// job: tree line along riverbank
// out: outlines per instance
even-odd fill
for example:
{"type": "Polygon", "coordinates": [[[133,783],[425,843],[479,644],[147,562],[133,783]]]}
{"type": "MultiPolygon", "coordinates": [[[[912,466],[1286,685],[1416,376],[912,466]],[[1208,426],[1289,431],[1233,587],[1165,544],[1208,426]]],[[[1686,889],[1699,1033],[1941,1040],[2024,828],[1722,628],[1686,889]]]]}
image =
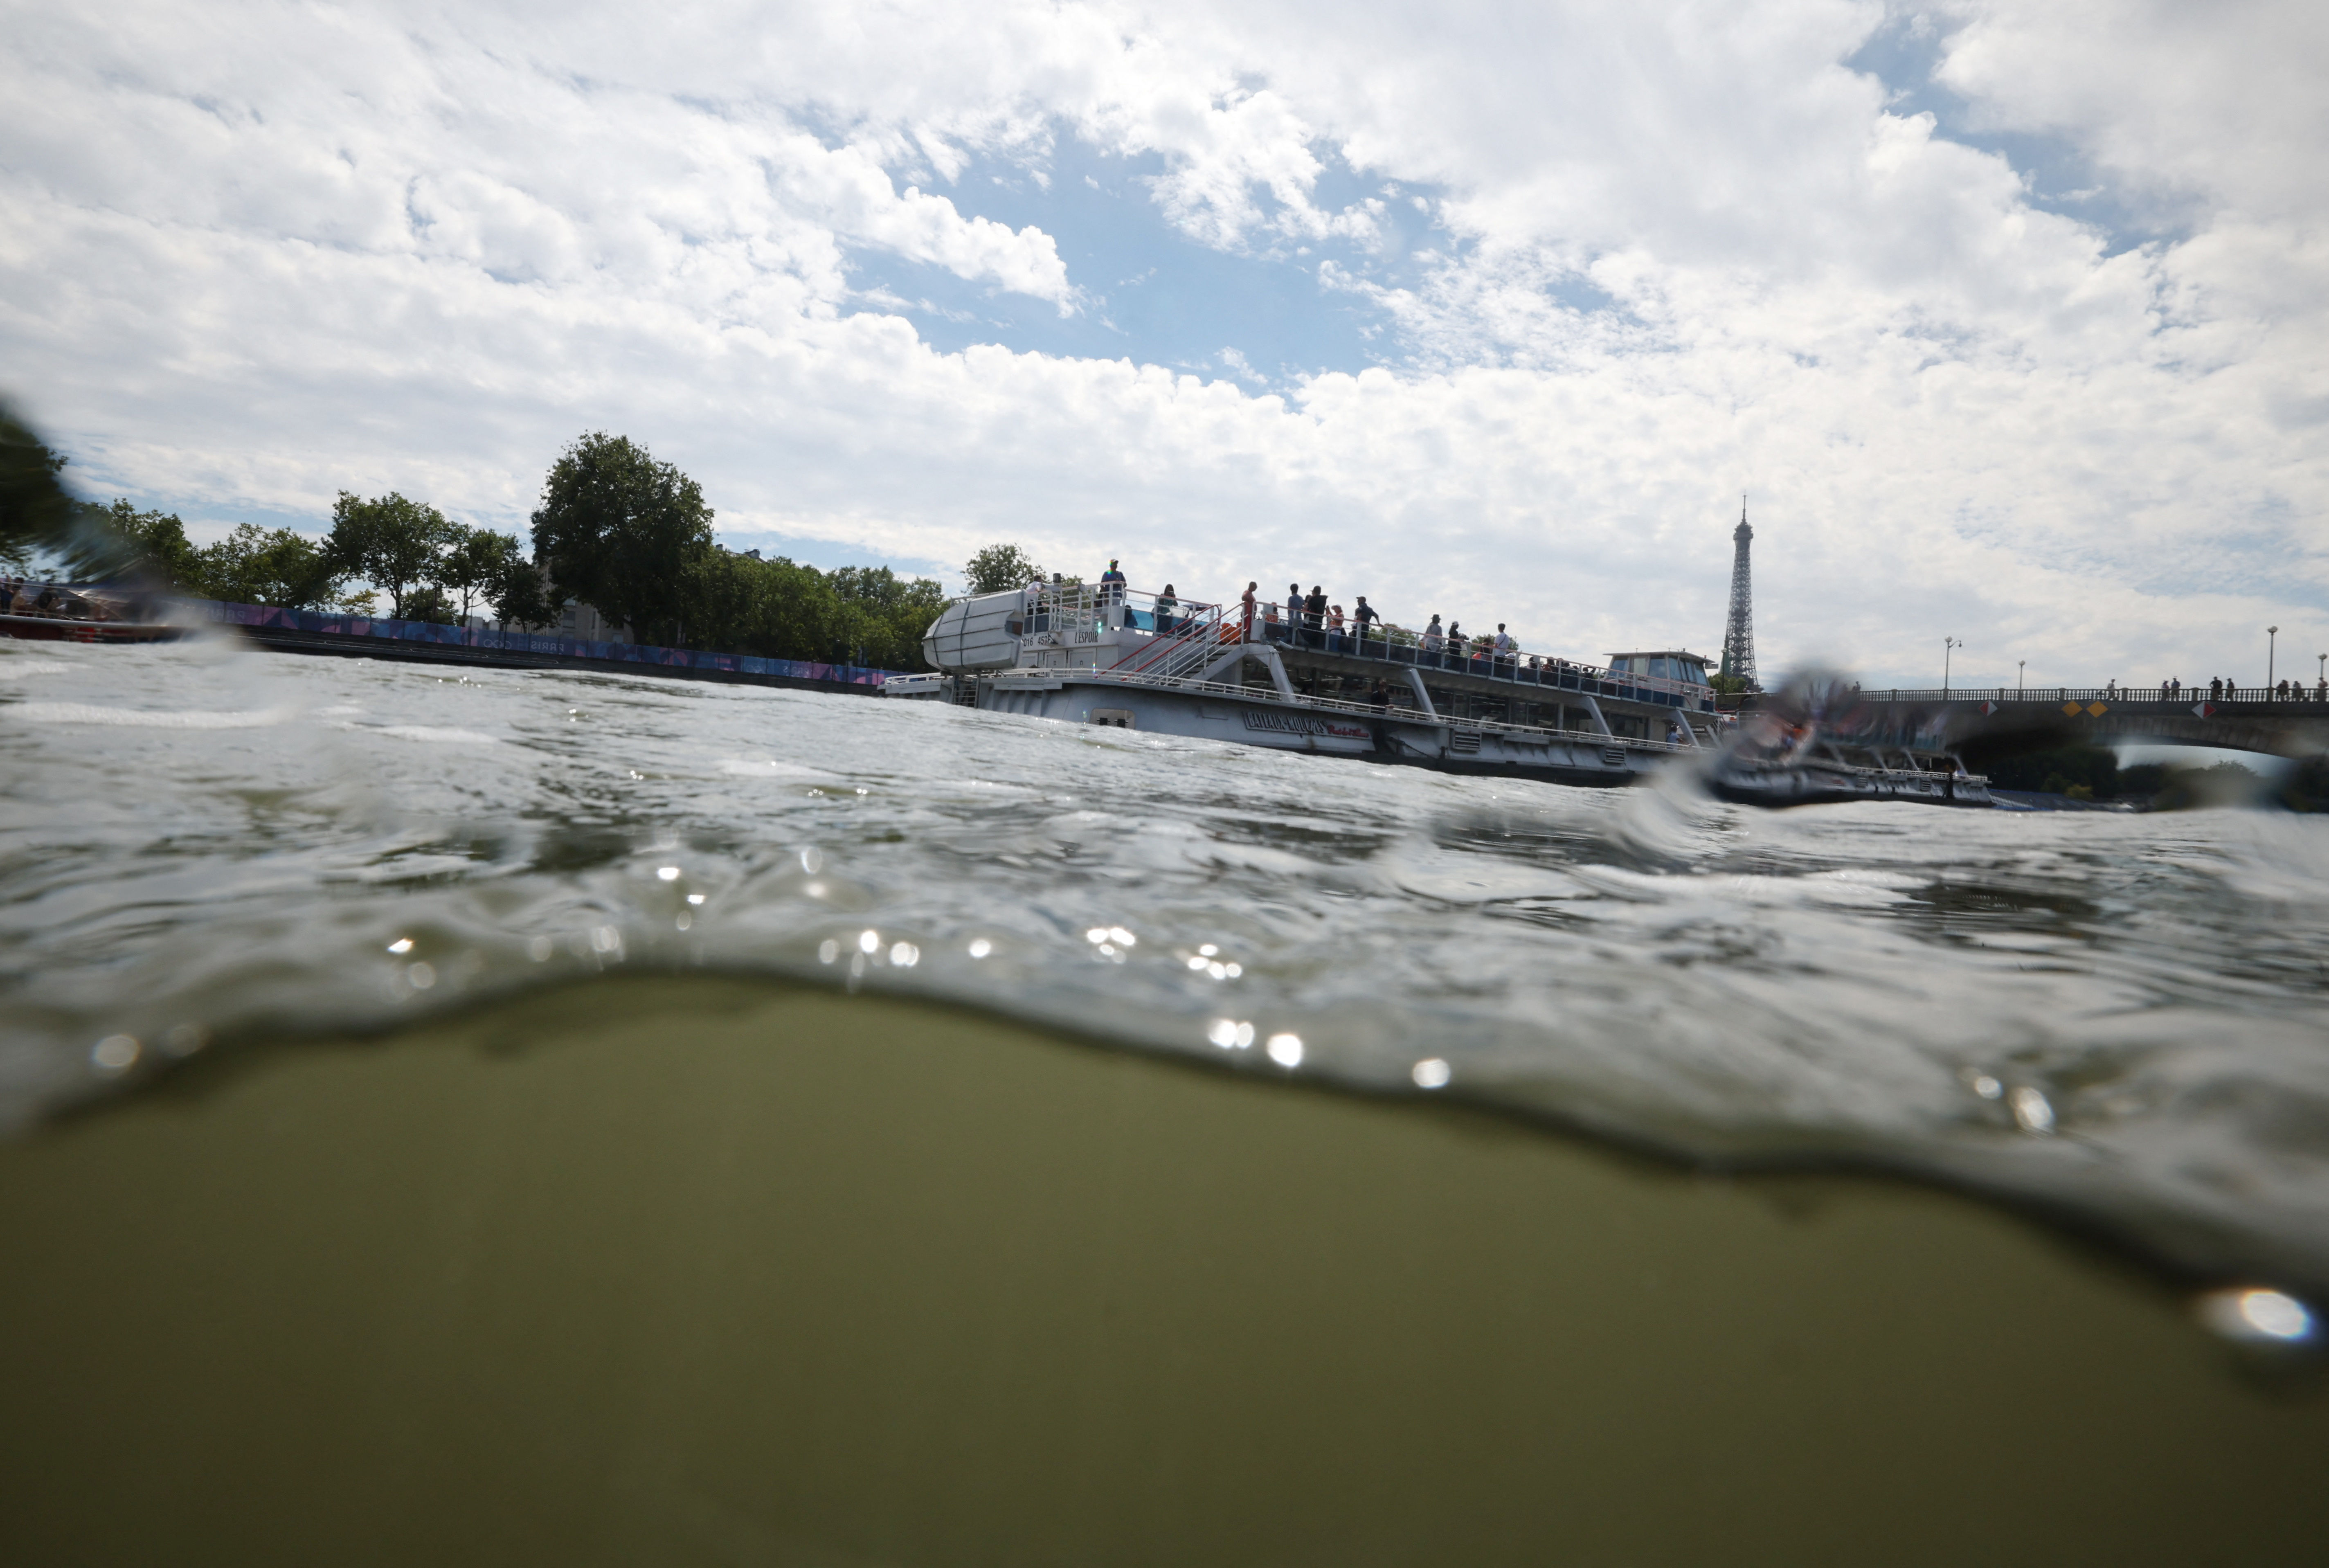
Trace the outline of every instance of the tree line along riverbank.
{"type": "Polygon", "coordinates": [[[297,610],[344,612],[456,625],[481,613],[515,630],[556,629],[570,606],[588,606],[634,641],[695,651],[921,670],[920,635],[949,599],[940,583],[877,565],[825,569],[719,546],[699,484],[629,438],[596,431],[580,437],[552,463],[530,524],[531,540],[448,518],[435,505],[394,492],[369,498],[342,490],[324,536],[244,522],[220,542],[196,547],[176,513],[77,498],[61,483],[67,463],[14,415],[0,411],[0,569],[21,572],[43,561],[80,576],[126,579],[191,597],[297,610]]]}

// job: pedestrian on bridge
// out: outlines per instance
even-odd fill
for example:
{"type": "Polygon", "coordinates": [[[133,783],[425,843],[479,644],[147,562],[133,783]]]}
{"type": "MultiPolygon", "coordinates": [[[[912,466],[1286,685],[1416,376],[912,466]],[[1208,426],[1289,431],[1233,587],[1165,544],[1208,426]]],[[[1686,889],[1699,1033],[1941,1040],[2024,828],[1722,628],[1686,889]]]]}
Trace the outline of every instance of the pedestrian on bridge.
{"type": "Polygon", "coordinates": [[[2221,701],[2222,696],[2222,683],[2221,678],[2211,678],[2209,688],[2211,701],[2221,701]]]}

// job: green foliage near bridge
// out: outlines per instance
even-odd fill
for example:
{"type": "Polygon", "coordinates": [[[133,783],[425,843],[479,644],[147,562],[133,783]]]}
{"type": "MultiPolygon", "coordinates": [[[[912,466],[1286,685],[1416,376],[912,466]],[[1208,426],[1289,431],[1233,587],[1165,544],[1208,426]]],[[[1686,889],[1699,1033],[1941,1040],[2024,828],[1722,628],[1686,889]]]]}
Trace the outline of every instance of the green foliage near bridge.
{"type": "Polygon", "coordinates": [[[2057,794],[2078,799],[2100,800],[2147,798],[2161,789],[2166,770],[2155,763],[2122,768],[2114,751],[2099,747],[2072,747],[2010,756],[1983,764],[1993,787],[2010,790],[2057,794]]]}

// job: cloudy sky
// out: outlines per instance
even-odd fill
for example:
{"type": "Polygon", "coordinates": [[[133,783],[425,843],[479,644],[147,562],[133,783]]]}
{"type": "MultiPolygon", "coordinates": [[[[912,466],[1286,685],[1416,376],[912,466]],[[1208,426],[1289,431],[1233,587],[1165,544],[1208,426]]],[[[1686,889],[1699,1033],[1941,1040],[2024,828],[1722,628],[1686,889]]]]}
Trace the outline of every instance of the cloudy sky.
{"type": "Polygon", "coordinates": [[[203,538],[242,518],[317,528],[336,490],[403,490],[464,519],[521,531],[550,460],[584,430],[627,432],[701,480],[728,543],[942,574],[998,538],[1088,575],[1120,553],[1136,584],[1206,597],[1314,580],[1412,623],[1436,609],[1577,656],[1646,645],[1718,646],[1740,495],[1757,526],[1758,632],[1766,671],[1825,657],[1886,684],[1936,678],[1945,635],[1965,639],[1957,671],[1984,681],[2263,677],[2266,625],[2279,624],[2282,674],[2329,648],[2329,6],[2246,1],[1898,5],[1819,0],[1084,4],[308,5],[8,4],[0,106],[0,385],[67,451],[84,491],[177,509],[203,538]]]}

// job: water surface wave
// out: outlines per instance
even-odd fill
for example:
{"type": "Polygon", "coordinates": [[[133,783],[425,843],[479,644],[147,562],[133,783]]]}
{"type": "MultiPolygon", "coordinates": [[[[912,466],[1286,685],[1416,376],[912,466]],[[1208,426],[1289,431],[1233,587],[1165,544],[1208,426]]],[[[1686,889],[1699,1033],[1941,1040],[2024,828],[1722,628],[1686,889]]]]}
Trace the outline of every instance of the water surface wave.
{"type": "Polygon", "coordinates": [[[967,1002],[1106,1039],[1381,1091],[1457,1093],[1700,1159],[1741,1164],[1844,1161],[1913,1171],[2053,1207],[2204,1274],[2257,1274],[2329,1293],[2329,822],[2280,814],[2040,815],[1856,805],[1763,814],[1713,803],[1683,776],[1623,793],[1444,775],[916,704],[569,673],[477,672],[259,654],[217,642],[146,648],[0,648],[0,732],[6,743],[0,870],[0,1120],[17,1126],[219,1041],[375,1026],[612,966],[805,976],[967,1002]]]}

